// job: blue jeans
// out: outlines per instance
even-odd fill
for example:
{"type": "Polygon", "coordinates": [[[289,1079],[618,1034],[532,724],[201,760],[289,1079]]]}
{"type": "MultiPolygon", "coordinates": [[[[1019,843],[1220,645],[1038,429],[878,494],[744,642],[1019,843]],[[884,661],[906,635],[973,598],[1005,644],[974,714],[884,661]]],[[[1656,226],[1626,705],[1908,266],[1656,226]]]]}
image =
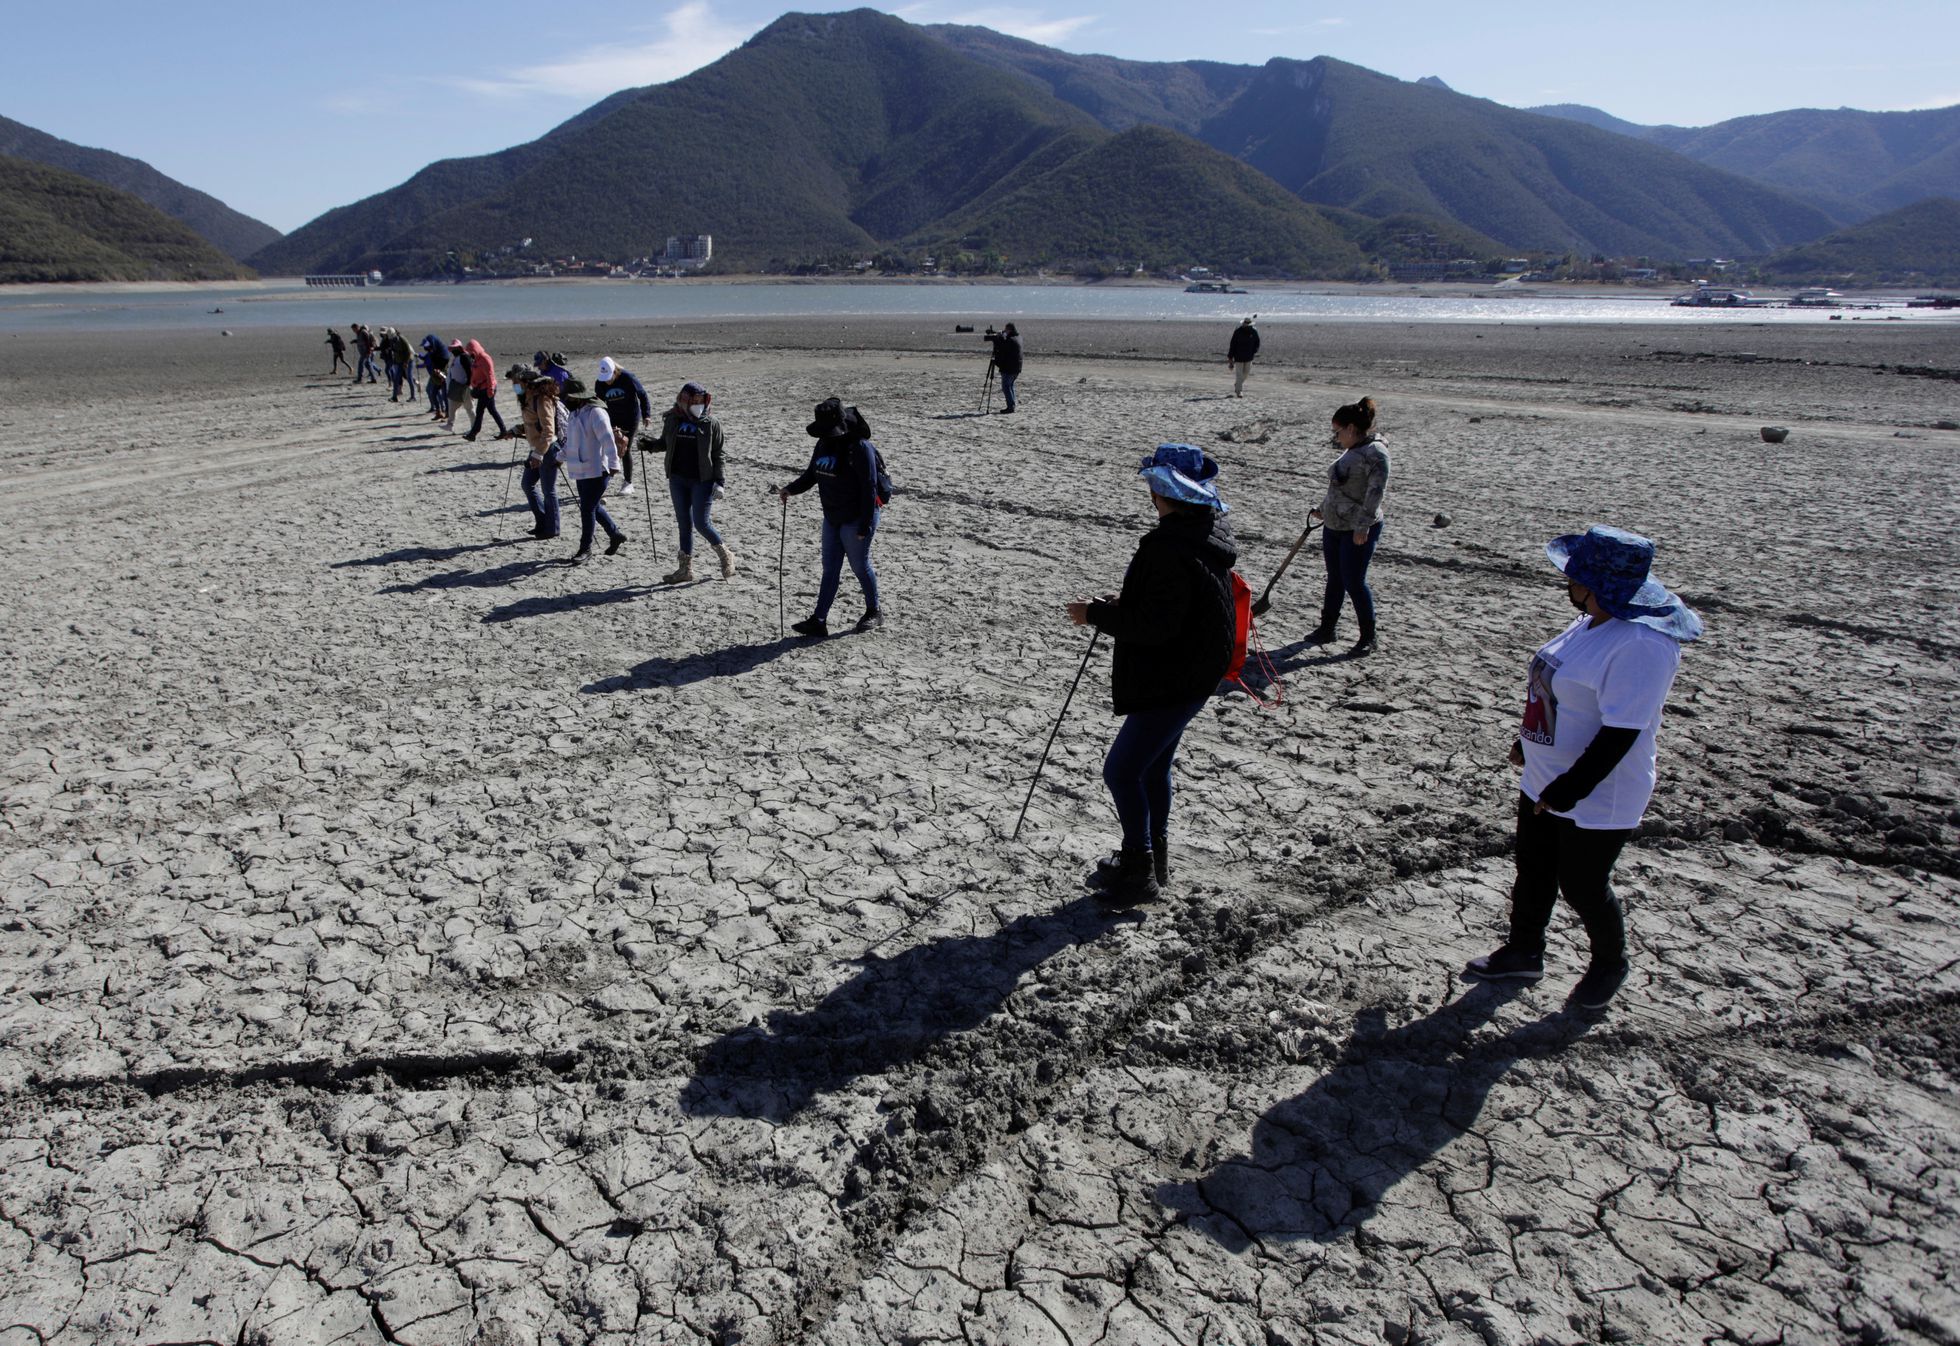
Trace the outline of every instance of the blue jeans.
{"type": "Polygon", "coordinates": [[[722,538],[711,522],[714,482],[695,481],[680,477],[669,477],[670,493],[679,530],[679,550],[684,554],[692,554],[692,534],[696,529],[711,547],[722,546],[722,538]]]}
{"type": "Polygon", "coordinates": [[[1354,544],[1352,531],[1337,532],[1323,528],[1323,548],[1327,577],[1319,630],[1329,636],[1335,631],[1344,595],[1352,599],[1357,620],[1364,632],[1372,632],[1375,624],[1375,604],[1365,577],[1384,524],[1379,520],[1368,530],[1366,543],[1354,544]]]}
{"type": "Polygon", "coordinates": [[[1018,377],[1018,371],[1011,373],[1001,369],[999,373],[999,380],[1005,404],[1005,409],[1010,412],[1016,409],[1016,401],[1015,388],[1018,377]]]}
{"type": "Polygon", "coordinates": [[[1172,768],[1180,737],[1191,720],[1205,707],[1207,699],[1201,698],[1187,704],[1136,711],[1126,717],[1105,759],[1103,776],[1114,803],[1122,831],[1122,846],[1127,849],[1143,849],[1167,835],[1172,798],[1172,768]]]}
{"type": "Polygon", "coordinates": [[[496,405],[495,394],[481,389],[471,389],[475,407],[474,416],[469,434],[475,437],[480,431],[486,409],[495,422],[500,433],[507,433],[507,428],[496,405]]]}
{"type": "Polygon", "coordinates": [[[359,362],[352,382],[361,382],[364,373],[368,382],[376,382],[378,371],[372,355],[364,354],[359,357],[359,362]]]}
{"type": "Polygon", "coordinates": [[[821,526],[822,575],[814,617],[826,621],[840,585],[842,565],[847,557],[863,591],[868,612],[880,611],[878,584],[870,553],[881,513],[874,509],[865,537],[860,538],[856,521],[833,523],[826,519],[821,526]]]}
{"type": "Polygon", "coordinates": [[[589,551],[593,540],[595,522],[603,527],[610,539],[621,536],[621,532],[601,501],[610,477],[603,475],[576,480],[575,484],[579,495],[581,519],[581,534],[578,552],[583,554],[589,551]]]}
{"type": "Polygon", "coordinates": [[[544,456],[539,467],[535,468],[526,463],[521,478],[525,496],[534,514],[536,526],[548,537],[558,537],[561,527],[558,494],[558,454],[554,447],[544,456]]]}

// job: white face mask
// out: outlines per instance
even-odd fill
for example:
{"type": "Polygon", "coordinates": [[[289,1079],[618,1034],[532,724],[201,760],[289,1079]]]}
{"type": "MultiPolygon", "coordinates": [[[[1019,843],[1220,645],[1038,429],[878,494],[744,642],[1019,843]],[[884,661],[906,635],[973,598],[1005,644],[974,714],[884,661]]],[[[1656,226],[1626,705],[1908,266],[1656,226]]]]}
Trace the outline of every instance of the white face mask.
{"type": "Polygon", "coordinates": [[[706,403],[697,402],[688,404],[685,408],[689,416],[698,419],[704,418],[708,407],[706,403]]]}

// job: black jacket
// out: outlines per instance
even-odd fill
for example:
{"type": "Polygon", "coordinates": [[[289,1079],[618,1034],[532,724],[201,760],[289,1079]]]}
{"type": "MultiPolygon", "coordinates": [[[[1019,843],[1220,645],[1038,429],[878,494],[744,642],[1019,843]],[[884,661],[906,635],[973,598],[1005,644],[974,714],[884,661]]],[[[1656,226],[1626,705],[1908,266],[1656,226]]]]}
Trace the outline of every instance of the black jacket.
{"type": "Polygon", "coordinates": [[[799,494],[817,486],[824,520],[832,525],[855,523],[861,530],[868,528],[877,505],[876,488],[876,457],[866,442],[854,432],[819,438],[806,471],[785,488],[791,494],[799,494]]]}
{"type": "Polygon", "coordinates": [[[1091,602],[1087,613],[1090,623],[1113,636],[1112,696],[1117,714],[1184,704],[1212,695],[1230,662],[1237,632],[1229,576],[1236,561],[1236,542],[1224,517],[1213,510],[1173,512],[1142,538],[1125,575],[1117,603],[1091,602]]]}
{"type": "Polygon", "coordinates": [[[1257,356],[1260,346],[1260,337],[1255,327],[1242,324],[1233,331],[1228,348],[1228,358],[1235,363],[1251,362],[1257,356]]]}
{"type": "Polygon", "coordinates": [[[993,361],[1002,374],[1018,375],[1023,369],[1023,354],[1021,342],[1018,336],[1010,336],[1003,333],[984,337],[993,347],[993,361]]]}

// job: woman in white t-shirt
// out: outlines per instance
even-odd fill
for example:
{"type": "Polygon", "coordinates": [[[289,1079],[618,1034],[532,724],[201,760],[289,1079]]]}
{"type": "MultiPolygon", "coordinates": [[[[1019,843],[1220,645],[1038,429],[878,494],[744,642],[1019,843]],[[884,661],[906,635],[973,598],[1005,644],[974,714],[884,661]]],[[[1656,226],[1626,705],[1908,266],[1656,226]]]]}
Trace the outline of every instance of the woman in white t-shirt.
{"type": "Polygon", "coordinates": [[[1701,619],[1649,575],[1655,544],[1635,534],[1597,524],[1584,534],[1563,535],[1547,545],[1547,555],[1566,576],[1569,602],[1582,614],[1536,652],[1528,673],[1525,712],[1510,760],[1522,769],[1509,937],[1504,945],[1468,965],[1471,976],[1536,982],[1542,976],[1545,933],[1560,893],[1581,917],[1590,942],[1590,964],[1571,996],[1584,1009],[1608,1005],[1627,975],[1623,910],[1609,883],[1612,867],[1650,800],[1656,780],[1656,738],[1666,697],[1680,665],[1680,646],[1702,635],[1701,619]]]}

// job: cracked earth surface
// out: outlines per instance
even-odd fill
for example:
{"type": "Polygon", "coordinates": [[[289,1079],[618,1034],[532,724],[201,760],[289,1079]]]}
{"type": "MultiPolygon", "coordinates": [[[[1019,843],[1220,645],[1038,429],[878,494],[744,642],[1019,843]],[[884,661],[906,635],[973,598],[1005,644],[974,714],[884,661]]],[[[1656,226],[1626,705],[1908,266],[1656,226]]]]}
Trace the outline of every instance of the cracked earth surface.
{"type": "MultiPolygon", "coordinates": [[[[0,372],[0,484],[14,521],[0,663],[0,1342],[1443,1343],[1960,1341],[1960,981],[1954,504],[1960,384],[1914,371],[1960,368],[1960,329],[1279,327],[1241,402],[1205,328],[1077,323],[1032,331],[1022,417],[978,419],[971,341],[901,322],[492,331],[489,348],[619,355],[660,401],[687,376],[710,383],[730,437],[730,497],[716,512],[745,573],[663,589],[675,539],[661,500],[651,556],[643,496],[614,502],[634,541],[613,559],[561,568],[501,505],[509,446],[449,436],[375,390],[316,377],[313,337],[48,339],[0,372]],[[1193,439],[1220,454],[1248,578],[1262,586],[1317,496],[1328,412],[1365,391],[1381,399],[1396,466],[1377,580],[1384,650],[1357,665],[1298,647],[1317,614],[1314,558],[1283,581],[1265,629],[1288,688],[1276,709],[1223,695],[1184,739],[1169,899],[1137,916],[1101,912],[1080,880],[1113,831],[1098,769],[1110,732],[1106,657],[1095,658],[1016,844],[1013,816],[1082,645],[1058,605],[1114,583],[1146,520],[1131,464],[1161,438],[1193,439]],[[1545,983],[1504,993],[1456,977],[1502,931],[1513,776],[1504,765],[1529,652],[1566,620],[1542,542],[1599,519],[1655,535],[1661,574],[1705,614],[1663,725],[1660,792],[1621,869],[1636,971],[1610,1012],[1580,1017],[1561,1002],[1584,957],[1562,914],[1545,983]],[[812,647],[776,635],[773,485],[803,465],[809,404],[835,391],[865,407],[902,489],[877,543],[890,626],[812,647]],[[57,370],[156,367],[155,393],[68,399],[57,370]]],[[[790,617],[804,616],[815,584],[814,500],[790,510],[790,617]]]]}

